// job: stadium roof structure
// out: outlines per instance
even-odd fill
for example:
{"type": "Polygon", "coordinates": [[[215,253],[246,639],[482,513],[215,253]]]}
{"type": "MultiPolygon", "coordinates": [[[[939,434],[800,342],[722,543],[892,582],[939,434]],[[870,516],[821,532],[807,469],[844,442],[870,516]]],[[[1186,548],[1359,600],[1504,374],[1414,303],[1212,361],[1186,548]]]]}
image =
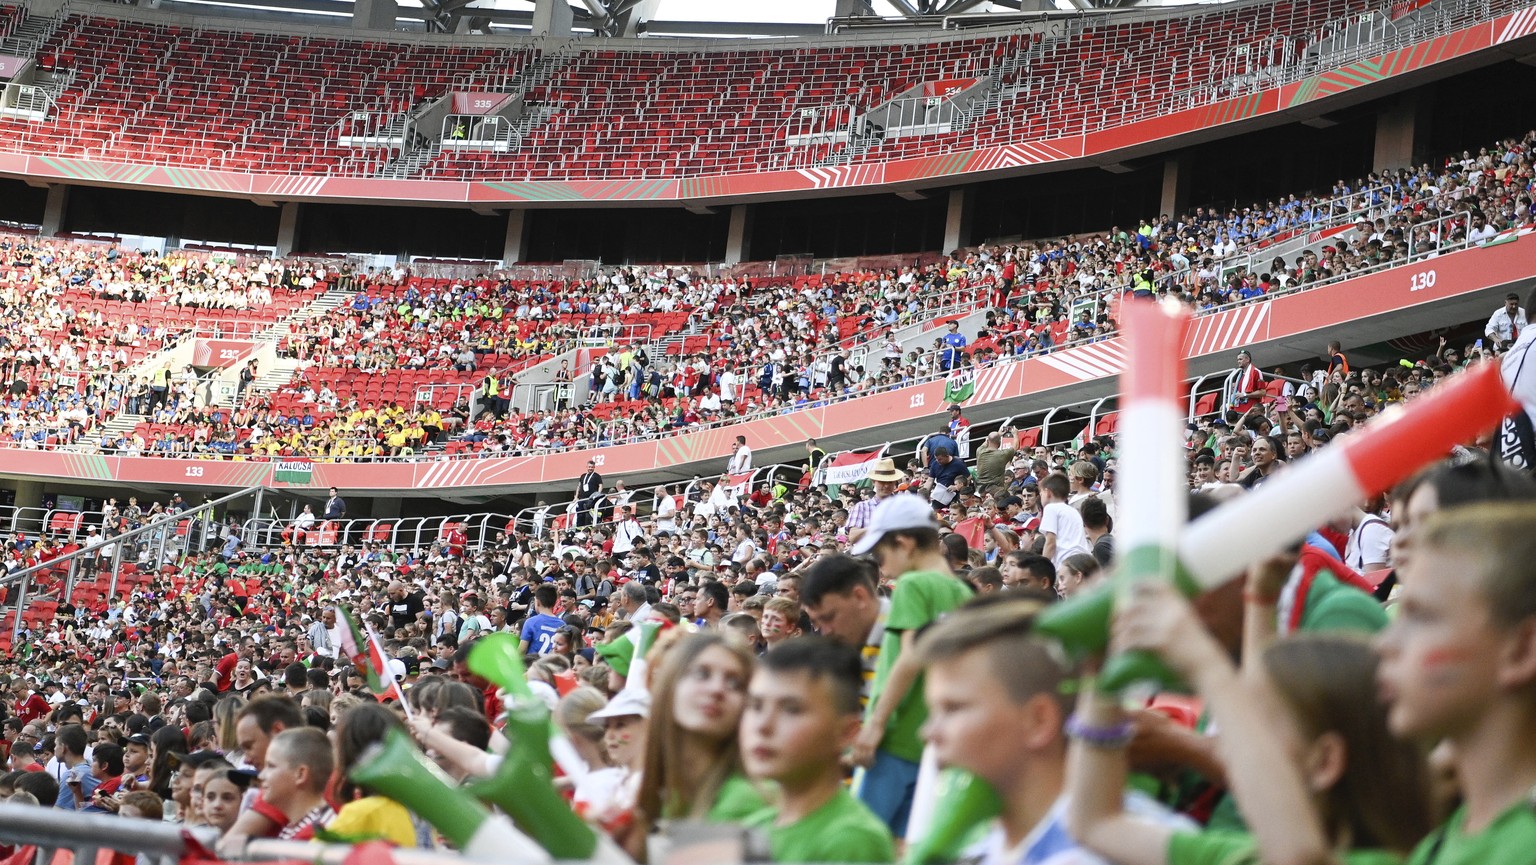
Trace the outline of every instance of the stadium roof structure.
{"type": "Polygon", "coordinates": [[[508,31],[542,35],[588,37],[777,38],[804,37],[850,29],[937,29],[1007,23],[1017,17],[1153,6],[1219,4],[1228,0],[138,0],[138,4],[193,14],[352,27],[356,29],[462,33],[508,31]]]}

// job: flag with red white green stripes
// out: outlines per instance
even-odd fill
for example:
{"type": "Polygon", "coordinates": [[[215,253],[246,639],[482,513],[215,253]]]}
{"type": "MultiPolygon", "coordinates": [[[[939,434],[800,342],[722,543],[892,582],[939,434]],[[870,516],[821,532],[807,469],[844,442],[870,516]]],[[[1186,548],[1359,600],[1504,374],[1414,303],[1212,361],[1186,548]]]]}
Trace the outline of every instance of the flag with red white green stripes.
{"type": "Polygon", "coordinates": [[[404,694],[388,665],[388,660],[371,628],[359,622],[347,606],[339,606],[338,611],[345,625],[342,630],[340,652],[348,658],[364,679],[370,691],[380,700],[397,700],[404,706],[404,694]]]}

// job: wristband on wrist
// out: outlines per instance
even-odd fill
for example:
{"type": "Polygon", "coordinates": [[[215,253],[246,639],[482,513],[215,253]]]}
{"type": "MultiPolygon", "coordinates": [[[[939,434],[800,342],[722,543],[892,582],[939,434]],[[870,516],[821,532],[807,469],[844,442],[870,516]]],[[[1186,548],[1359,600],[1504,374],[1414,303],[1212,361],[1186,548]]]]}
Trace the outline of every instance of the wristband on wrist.
{"type": "Polygon", "coordinates": [[[1129,720],[1106,726],[1096,726],[1086,721],[1079,715],[1075,713],[1067,720],[1064,730],[1069,737],[1092,747],[1108,749],[1116,749],[1126,747],[1133,738],[1134,728],[1129,720]]]}

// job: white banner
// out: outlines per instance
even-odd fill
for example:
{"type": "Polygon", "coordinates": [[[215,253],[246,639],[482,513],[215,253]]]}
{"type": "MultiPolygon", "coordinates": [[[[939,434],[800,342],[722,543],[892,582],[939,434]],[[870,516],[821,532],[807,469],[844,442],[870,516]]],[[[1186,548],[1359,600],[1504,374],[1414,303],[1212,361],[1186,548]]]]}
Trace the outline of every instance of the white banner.
{"type": "Polygon", "coordinates": [[[878,453],[869,454],[846,454],[835,457],[832,464],[824,469],[823,484],[827,486],[857,483],[865,479],[873,468],[873,464],[879,457],[878,453]]]}

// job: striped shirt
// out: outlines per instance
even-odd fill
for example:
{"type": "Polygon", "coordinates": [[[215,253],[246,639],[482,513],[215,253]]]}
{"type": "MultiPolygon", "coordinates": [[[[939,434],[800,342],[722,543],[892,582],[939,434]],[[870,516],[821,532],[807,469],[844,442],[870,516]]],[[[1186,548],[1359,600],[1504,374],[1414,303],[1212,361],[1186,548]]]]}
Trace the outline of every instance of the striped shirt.
{"type": "Polygon", "coordinates": [[[883,499],[877,496],[869,499],[863,499],[853,504],[849,509],[849,514],[846,524],[846,528],[868,528],[875,508],[883,499]]]}
{"type": "Polygon", "coordinates": [[[890,602],[888,597],[880,597],[879,602],[879,611],[877,619],[872,627],[861,652],[863,682],[861,693],[861,708],[867,709],[876,675],[880,651],[885,634],[890,602]]]}

